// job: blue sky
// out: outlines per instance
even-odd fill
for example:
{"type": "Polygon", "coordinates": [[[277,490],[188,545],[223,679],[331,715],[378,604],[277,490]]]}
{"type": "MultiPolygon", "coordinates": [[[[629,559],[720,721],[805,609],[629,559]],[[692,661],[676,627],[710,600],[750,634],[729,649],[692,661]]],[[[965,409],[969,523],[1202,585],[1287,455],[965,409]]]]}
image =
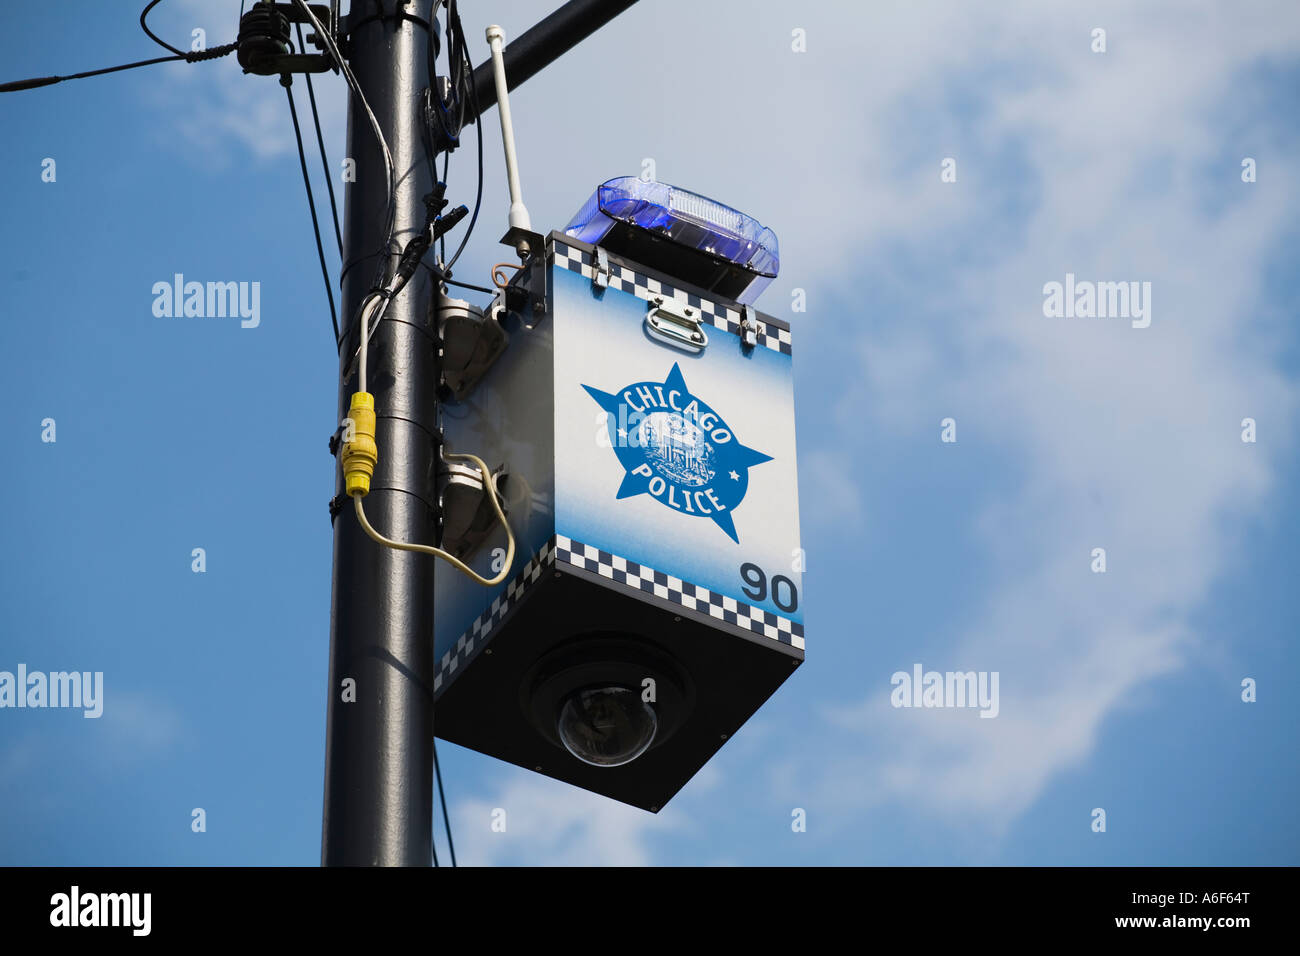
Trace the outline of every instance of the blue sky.
{"type": "MultiPolygon", "coordinates": [[[[536,227],[561,228],[601,180],[644,170],[754,214],[781,237],[782,272],[757,305],[794,326],[808,661],[661,814],[651,816],[444,743],[440,750],[461,862],[491,864],[1296,864],[1300,859],[1295,559],[1300,475],[1296,247],[1300,217],[1300,19],[1293,4],[939,3],[708,4],[646,0],[512,96],[525,194],[536,227]],[[891,674],[913,667],[1000,672],[1000,715],[890,707],[891,674]],[[1082,279],[1152,283],[1152,321],[1044,318],[1042,286],[1070,272],[1082,279]],[[1107,573],[1091,573],[1092,548],[1107,548],[1107,573]],[[509,812],[507,833],[490,831],[494,807],[509,812]],[[1257,182],[1241,182],[1242,158],[1257,160],[1257,182]],[[1257,442],[1239,440],[1244,417],[1257,420],[1257,442]],[[1241,702],[1244,677],[1258,681],[1258,701],[1241,702]],[[957,182],[940,182],[944,158],[957,160],[957,182]],[[956,419],[957,442],[939,441],[946,417],[956,419]],[[1091,51],[1095,27],[1107,30],[1107,52],[1091,51]],[[806,810],[807,832],[792,832],[792,809],[806,810]],[[1106,833],[1090,829],[1096,807],[1107,811],[1106,833]]],[[[98,721],[67,710],[0,710],[0,863],[313,865],[318,862],[329,625],[335,354],[286,103],[276,79],[241,75],[233,56],[211,64],[161,66],[0,97],[0,279],[10,427],[4,453],[11,511],[0,556],[0,669],[104,671],[105,709],[98,721]],[[155,318],[151,286],[178,273],[203,281],[259,281],[261,321],[155,318]],[[207,573],[190,572],[194,547],[206,549],[207,573]],[[194,807],[207,811],[207,833],[190,831],[194,807]],[[57,442],[40,441],[44,418],[56,420],[57,442]],[[56,182],[41,181],[43,159],[56,160],[56,182]]],[[[127,4],[67,3],[51,16],[20,8],[0,43],[6,79],[82,70],[156,55],[127,4]]],[[[485,283],[508,208],[495,114],[486,125],[484,212],[457,277],[485,283]]],[[[177,47],[199,26],[212,46],[234,37],[239,3],[173,0],[150,20],[177,47]]],[[[476,63],[490,21],[516,37],[551,5],[463,2],[476,63]]],[[[344,151],[343,87],[331,77],[318,86],[335,171],[344,151]]],[[[473,202],[472,150],[452,157],[452,201],[473,202]]]]}

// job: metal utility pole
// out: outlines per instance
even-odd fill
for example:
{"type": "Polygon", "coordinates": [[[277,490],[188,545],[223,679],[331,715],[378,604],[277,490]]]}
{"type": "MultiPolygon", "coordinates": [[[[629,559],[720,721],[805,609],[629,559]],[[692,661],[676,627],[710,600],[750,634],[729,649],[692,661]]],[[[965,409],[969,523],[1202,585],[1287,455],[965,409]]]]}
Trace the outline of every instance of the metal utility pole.
{"type": "MultiPolygon", "coordinates": [[[[323,865],[430,865],[432,858],[433,789],[434,557],[383,547],[367,536],[346,499],[340,473],[334,522],[334,560],[322,845],[323,865]]],[[[429,270],[419,269],[389,305],[369,344],[368,389],[375,399],[378,460],[365,504],[370,522],[384,535],[402,542],[437,543],[437,337],[426,310],[434,290],[429,270]]],[[[428,84],[431,17],[432,0],[377,0],[354,6],[348,20],[350,66],[384,133],[393,159],[396,188],[393,263],[407,241],[426,227],[425,197],[433,187],[422,131],[422,93],[428,84]]],[[[384,160],[364,109],[353,93],[349,112],[348,157],[355,161],[356,181],[347,188],[342,313],[345,325],[339,374],[349,369],[360,338],[355,319],[384,259],[386,203],[384,160]]],[[[504,49],[508,85],[518,85],[635,2],[631,0],[572,0],[504,49]]],[[[493,104],[491,64],[486,62],[473,74],[480,105],[493,104]]],[[[358,385],[356,371],[339,388],[338,422],[344,420],[358,385]]]]}
{"type": "MultiPolygon", "coordinates": [[[[433,686],[434,557],[382,547],[365,534],[345,497],[334,519],[334,561],[322,848],[322,865],[430,866],[433,814],[433,686]],[[355,701],[345,700],[344,681],[355,681],[355,701]]],[[[365,504],[370,522],[385,535],[407,542],[436,542],[436,337],[426,312],[433,288],[428,270],[418,268],[403,291],[390,303],[370,342],[368,391],[375,396],[379,458],[365,504]]],[[[394,255],[426,225],[423,198],[432,187],[422,132],[421,94],[428,83],[428,38],[432,0],[384,0],[361,8],[383,7],[383,16],[353,18],[349,63],[386,137],[394,161],[395,197],[394,255]]],[[[351,95],[347,156],[355,161],[356,181],[347,187],[342,312],[346,322],[339,374],[348,368],[359,341],[355,318],[383,260],[387,203],[384,159],[362,105],[351,95]]],[[[356,374],[340,386],[338,422],[347,416],[356,374]]],[[[336,493],[344,495],[341,474],[336,493]]]]}

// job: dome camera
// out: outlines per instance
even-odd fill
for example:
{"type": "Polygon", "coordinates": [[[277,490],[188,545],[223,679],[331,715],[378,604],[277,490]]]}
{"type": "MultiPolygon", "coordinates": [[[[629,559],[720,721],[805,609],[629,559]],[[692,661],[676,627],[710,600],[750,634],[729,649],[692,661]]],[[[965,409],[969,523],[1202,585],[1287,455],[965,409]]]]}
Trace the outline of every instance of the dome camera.
{"type": "Polygon", "coordinates": [[[654,740],[658,727],[658,719],[653,705],[643,699],[639,691],[624,686],[594,686],[575,690],[564,699],[557,722],[558,735],[565,748],[578,759],[593,766],[612,767],[629,763],[647,750],[654,740]]]}
{"type": "Polygon", "coordinates": [[[542,659],[525,679],[521,691],[521,703],[530,722],[542,736],[588,766],[610,768],[627,765],[671,737],[691,710],[692,696],[683,671],[671,657],[643,639],[627,635],[594,634],[572,640],[542,659]]]}

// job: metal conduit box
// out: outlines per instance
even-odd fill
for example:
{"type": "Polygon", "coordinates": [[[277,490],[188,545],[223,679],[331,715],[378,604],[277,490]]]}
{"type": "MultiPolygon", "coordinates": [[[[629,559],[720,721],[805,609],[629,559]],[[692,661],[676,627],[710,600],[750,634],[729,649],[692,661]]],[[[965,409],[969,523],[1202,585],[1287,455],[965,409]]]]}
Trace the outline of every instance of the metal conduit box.
{"type": "MultiPolygon", "coordinates": [[[[661,809],[805,659],[790,330],[785,323],[564,233],[554,232],[510,294],[520,308],[501,315],[510,344],[469,394],[441,406],[447,451],[477,453],[498,475],[498,489],[518,543],[507,582],[489,590],[441,566],[436,585],[435,731],[441,738],[653,812],[661,809]]],[[[497,525],[465,561],[487,578],[501,570],[507,541],[497,525]]]]}

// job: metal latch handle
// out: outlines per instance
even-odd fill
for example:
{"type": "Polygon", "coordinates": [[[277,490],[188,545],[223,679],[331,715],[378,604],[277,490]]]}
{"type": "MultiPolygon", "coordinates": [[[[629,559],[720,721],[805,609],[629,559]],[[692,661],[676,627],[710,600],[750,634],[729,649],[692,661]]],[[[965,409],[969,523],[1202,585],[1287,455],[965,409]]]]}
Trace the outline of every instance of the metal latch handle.
{"type": "Polygon", "coordinates": [[[683,304],[675,300],[655,297],[644,321],[651,336],[672,345],[689,351],[700,352],[706,348],[709,340],[703,328],[703,319],[699,310],[683,304]]]}

